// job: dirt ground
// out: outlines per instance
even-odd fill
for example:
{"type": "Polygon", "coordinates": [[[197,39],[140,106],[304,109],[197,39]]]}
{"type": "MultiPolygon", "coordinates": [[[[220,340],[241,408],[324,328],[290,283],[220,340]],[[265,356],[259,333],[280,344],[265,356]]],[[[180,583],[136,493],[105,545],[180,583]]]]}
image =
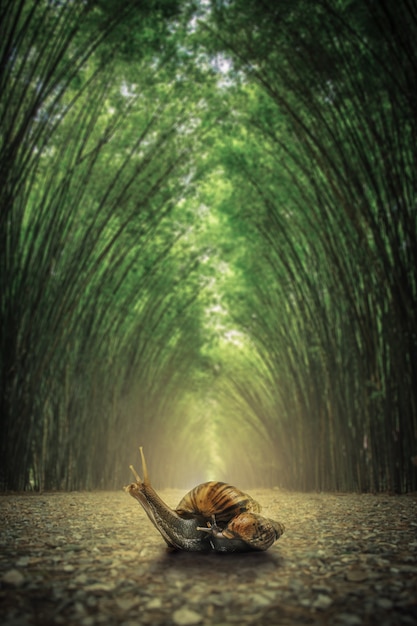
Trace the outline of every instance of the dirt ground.
{"type": "MultiPolygon", "coordinates": [[[[286,533],[265,553],[232,554],[169,552],[137,502],[124,492],[64,493],[0,496],[0,623],[6,626],[48,626],[58,624],[83,626],[104,625],[138,626],[142,624],[176,626],[198,625],[305,625],[360,626],[364,625],[393,626],[417,624],[417,496],[300,494],[269,490],[251,490],[251,494],[262,504],[264,514],[285,523],[286,533]]],[[[184,492],[171,490],[160,493],[171,506],[177,505],[184,492]]]]}

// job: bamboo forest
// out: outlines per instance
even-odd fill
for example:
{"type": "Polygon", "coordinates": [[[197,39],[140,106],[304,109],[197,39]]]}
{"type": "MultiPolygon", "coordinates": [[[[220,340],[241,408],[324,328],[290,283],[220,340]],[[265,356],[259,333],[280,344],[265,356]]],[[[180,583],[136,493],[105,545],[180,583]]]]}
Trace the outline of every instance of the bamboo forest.
{"type": "Polygon", "coordinates": [[[1,407],[0,490],[117,490],[129,480],[129,463],[137,463],[139,445],[144,447],[155,486],[183,488],[214,479],[247,486],[309,491],[408,493],[417,490],[417,5],[411,0],[60,0],[5,0],[0,3],[0,225],[1,407]]]}

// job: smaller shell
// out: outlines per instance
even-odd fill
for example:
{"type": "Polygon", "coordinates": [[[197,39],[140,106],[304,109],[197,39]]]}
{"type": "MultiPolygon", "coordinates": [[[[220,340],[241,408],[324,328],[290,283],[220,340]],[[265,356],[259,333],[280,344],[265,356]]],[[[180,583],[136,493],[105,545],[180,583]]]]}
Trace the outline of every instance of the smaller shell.
{"type": "Polygon", "coordinates": [[[244,512],[249,512],[258,513],[261,509],[260,505],[247,494],[228,484],[221,482],[211,481],[199,485],[186,494],[177,506],[176,511],[179,516],[185,518],[194,517],[198,517],[205,521],[210,521],[214,515],[217,522],[228,522],[238,515],[244,512]]]}
{"type": "Polygon", "coordinates": [[[245,512],[233,518],[222,532],[223,536],[230,539],[239,539],[251,545],[254,550],[266,550],[282,535],[285,529],[283,524],[256,514],[245,512]]]}

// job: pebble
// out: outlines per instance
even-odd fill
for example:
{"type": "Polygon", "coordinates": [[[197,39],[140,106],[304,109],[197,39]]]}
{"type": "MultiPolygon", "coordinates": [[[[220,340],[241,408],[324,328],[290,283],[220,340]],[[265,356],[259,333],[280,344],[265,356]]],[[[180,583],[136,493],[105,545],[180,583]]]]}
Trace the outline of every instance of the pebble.
{"type": "Polygon", "coordinates": [[[85,615],[86,611],[85,605],[80,602],[76,602],[74,605],[74,608],[78,615],[85,615]]]}
{"type": "Polygon", "coordinates": [[[331,593],[332,589],[331,587],[325,584],[321,583],[317,584],[313,584],[311,587],[313,591],[322,592],[329,594],[331,593]]]}
{"type": "Polygon", "coordinates": [[[67,564],[63,566],[63,571],[69,573],[71,573],[75,571],[75,566],[70,564],[67,564]]]}
{"type": "MultiPolygon", "coordinates": [[[[116,598],[116,603],[119,608],[124,612],[128,612],[133,608],[138,605],[138,599],[134,598],[125,598],[121,597],[123,598],[116,598]]],[[[150,608],[148,604],[146,608],[150,608]]]]}
{"type": "Polygon", "coordinates": [[[156,598],[152,598],[146,605],[146,609],[151,610],[160,609],[162,606],[162,602],[161,598],[157,597],[156,598]]]}
{"type": "Polygon", "coordinates": [[[115,583],[114,583],[99,582],[88,585],[86,585],[84,589],[88,592],[109,592],[113,591],[115,587],[115,583]]]}
{"type": "Polygon", "coordinates": [[[230,604],[233,598],[232,594],[231,593],[223,592],[225,593],[213,594],[210,597],[210,603],[216,606],[223,607],[221,606],[226,606],[230,604]]]}
{"type": "Polygon", "coordinates": [[[388,598],[382,597],[377,599],[376,604],[379,608],[386,610],[388,610],[392,609],[393,605],[393,601],[388,598]]]}
{"type": "Polygon", "coordinates": [[[271,602],[271,598],[266,597],[262,594],[254,594],[250,596],[250,601],[252,605],[256,608],[259,608],[268,606],[271,602]]]}
{"type": "Polygon", "coordinates": [[[340,624],[344,626],[360,626],[363,622],[363,621],[359,616],[352,614],[345,613],[341,613],[336,616],[337,625],[338,624],[340,624]]]}
{"type": "Polygon", "coordinates": [[[348,570],[346,573],[346,579],[351,582],[362,582],[368,579],[369,575],[367,571],[362,570],[358,569],[351,569],[353,570],[348,570]]]}
{"type": "Polygon", "coordinates": [[[320,594],[319,594],[312,604],[313,608],[321,610],[326,610],[333,603],[332,599],[328,595],[320,594]]]}
{"type": "Polygon", "coordinates": [[[78,575],[74,578],[74,583],[76,583],[78,585],[86,585],[88,578],[86,574],[83,573],[78,575]]]}
{"type": "Polygon", "coordinates": [[[177,610],[173,613],[173,621],[176,626],[190,626],[201,623],[203,620],[202,616],[194,611],[185,607],[177,610]]]}
{"type": "Polygon", "coordinates": [[[14,587],[19,587],[23,585],[25,578],[23,574],[19,570],[15,569],[12,569],[3,574],[1,581],[4,585],[14,587]]]}

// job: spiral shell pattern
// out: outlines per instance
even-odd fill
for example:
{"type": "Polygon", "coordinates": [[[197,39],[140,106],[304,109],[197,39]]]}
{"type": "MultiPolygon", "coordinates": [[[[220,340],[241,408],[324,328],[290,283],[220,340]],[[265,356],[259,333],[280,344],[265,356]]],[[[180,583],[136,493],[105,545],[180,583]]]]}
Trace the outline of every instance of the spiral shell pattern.
{"type": "Polygon", "coordinates": [[[230,539],[239,539],[247,543],[255,550],[266,550],[283,534],[284,530],[283,524],[269,519],[257,514],[245,512],[235,517],[228,523],[226,528],[222,532],[223,536],[230,539]]]}
{"type": "Polygon", "coordinates": [[[255,500],[245,493],[233,486],[223,482],[211,481],[199,485],[186,494],[182,499],[176,508],[176,512],[180,517],[185,518],[197,517],[204,521],[210,521],[214,515],[217,522],[228,522],[242,513],[246,512],[259,513],[261,507],[255,500]]]}

